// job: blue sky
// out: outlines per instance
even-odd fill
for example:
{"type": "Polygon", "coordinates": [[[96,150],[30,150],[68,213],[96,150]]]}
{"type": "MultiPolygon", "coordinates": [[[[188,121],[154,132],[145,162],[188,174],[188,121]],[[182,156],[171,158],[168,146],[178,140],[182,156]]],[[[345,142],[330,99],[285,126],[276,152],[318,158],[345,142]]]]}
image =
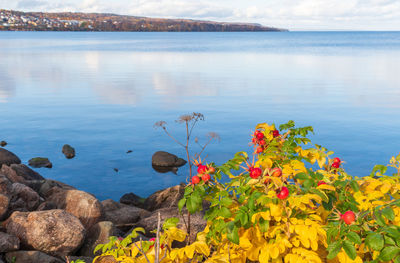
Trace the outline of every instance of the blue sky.
{"type": "Polygon", "coordinates": [[[203,0],[78,0],[0,0],[0,8],[7,9],[14,9],[26,11],[43,11],[56,12],[60,11],[99,12],[110,12],[120,14],[141,16],[175,18],[186,18],[234,22],[253,22],[293,30],[400,30],[400,0],[219,0],[215,1],[203,0]]]}

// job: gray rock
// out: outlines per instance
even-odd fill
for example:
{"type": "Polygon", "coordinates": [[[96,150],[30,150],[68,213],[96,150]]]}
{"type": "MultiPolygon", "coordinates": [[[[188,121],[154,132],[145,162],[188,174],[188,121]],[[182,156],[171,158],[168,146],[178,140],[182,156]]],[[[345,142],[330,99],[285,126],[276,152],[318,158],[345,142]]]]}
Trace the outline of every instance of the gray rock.
{"type": "Polygon", "coordinates": [[[140,208],[132,206],[119,203],[114,201],[110,199],[102,201],[103,206],[105,214],[105,220],[113,222],[117,226],[128,224],[132,224],[136,222],[141,218],[149,216],[150,212],[140,208]]]}
{"type": "Polygon", "coordinates": [[[27,166],[23,164],[13,164],[9,167],[15,171],[17,175],[29,181],[32,180],[45,180],[45,178],[43,177],[38,173],[34,171],[30,168],[27,166]]]}
{"type": "Polygon", "coordinates": [[[103,216],[103,208],[99,200],[92,195],[83,191],[77,190],[62,190],[54,193],[46,198],[46,201],[52,202],[56,205],[58,209],[62,209],[70,213],[78,218],[85,227],[87,229],[88,229],[95,224],[101,220],[103,216]]]}
{"type": "Polygon", "coordinates": [[[69,145],[67,144],[65,144],[62,149],[62,153],[64,154],[67,159],[70,159],[75,157],[75,149],[69,145]]]}
{"type": "Polygon", "coordinates": [[[10,235],[6,233],[0,232],[0,253],[3,253],[18,250],[20,246],[20,242],[18,238],[16,236],[10,235]]]}
{"type": "Polygon", "coordinates": [[[61,182],[55,180],[47,179],[45,181],[41,181],[38,191],[39,195],[45,197],[49,196],[55,192],[57,191],[68,190],[74,190],[75,188],[71,186],[61,182]]]}
{"type": "MultiPolygon", "coordinates": [[[[79,259],[84,261],[86,263],[92,263],[93,261],[93,257],[77,256],[70,256],[69,258],[68,256],[69,263],[73,261],[75,261],[79,259]]],[[[66,260],[65,262],[67,262],[66,260]]]]}
{"type": "Polygon", "coordinates": [[[4,164],[8,165],[15,164],[20,164],[21,162],[21,161],[16,155],[9,151],[3,148],[0,148],[0,167],[4,164]]]}
{"type": "Polygon", "coordinates": [[[33,211],[38,207],[40,203],[40,199],[39,194],[29,187],[23,184],[19,183],[15,183],[11,185],[12,196],[10,206],[11,211],[33,211]]]}
{"type": "MultiPolygon", "coordinates": [[[[84,256],[93,256],[94,249],[95,249],[97,245],[102,244],[108,243],[109,241],[109,237],[117,235],[117,232],[115,227],[113,223],[109,221],[101,221],[103,222],[99,222],[91,227],[87,232],[86,238],[83,245],[78,254],[84,256]]],[[[96,256],[101,254],[99,250],[96,254],[96,256]]]]}
{"type": "Polygon", "coordinates": [[[154,153],[152,157],[152,165],[157,166],[164,166],[177,167],[182,166],[186,164],[186,162],[184,159],[180,158],[179,158],[175,155],[167,152],[161,151],[157,151],[159,152],[154,153]]]}
{"type": "Polygon", "coordinates": [[[63,210],[49,210],[47,211],[23,212],[14,212],[5,223],[7,233],[17,236],[20,240],[22,249],[38,250],[51,255],[62,256],[70,255],[78,249],[79,249],[84,240],[86,231],[78,218],[63,210]]]}
{"type": "Polygon", "coordinates": [[[8,214],[10,201],[9,197],[3,194],[0,194],[0,220],[3,220],[8,214]]]}
{"type": "Polygon", "coordinates": [[[3,140],[3,141],[0,142],[0,146],[3,147],[5,147],[7,144],[7,142],[3,140]]]}
{"type": "Polygon", "coordinates": [[[49,160],[48,158],[42,157],[37,157],[30,159],[28,163],[30,164],[29,165],[35,168],[41,168],[43,167],[48,168],[52,168],[52,164],[49,160]]]}
{"type": "Polygon", "coordinates": [[[6,195],[10,195],[11,193],[11,187],[12,183],[11,182],[5,175],[1,174],[0,175],[0,193],[6,195]]]}
{"type": "Polygon", "coordinates": [[[64,263],[63,261],[57,258],[48,255],[42,252],[38,251],[14,251],[16,252],[12,252],[6,253],[6,261],[9,263],[64,263]]]}
{"type": "Polygon", "coordinates": [[[123,204],[139,207],[143,208],[144,203],[144,199],[131,192],[131,193],[124,194],[120,199],[119,202],[123,204]]]}
{"type": "Polygon", "coordinates": [[[38,206],[37,211],[43,211],[57,209],[57,205],[55,203],[47,201],[46,201],[42,203],[38,206]]]}
{"type": "Polygon", "coordinates": [[[185,189],[185,185],[184,184],[180,184],[175,186],[158,191],[151,195],[146,199],[144,203],[144,207],[146,210],[153,211],[157,209],[164,208],[173,207],[177,207],[178,205],[179,200],[183,198],[184,193],[185,189]]]}

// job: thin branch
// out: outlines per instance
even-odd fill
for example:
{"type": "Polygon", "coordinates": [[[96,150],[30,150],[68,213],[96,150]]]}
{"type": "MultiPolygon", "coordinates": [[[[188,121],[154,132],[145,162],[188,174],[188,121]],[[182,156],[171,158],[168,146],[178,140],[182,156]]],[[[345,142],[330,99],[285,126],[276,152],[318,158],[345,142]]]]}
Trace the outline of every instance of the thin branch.
{"type": "Polygon", "coordinates": [[[183,147],[185,147],[185,145],[180,142],[176,139],[169,133],[165,127],[163,127],[163,129],[167,135],[177,143],[183,147]]]}
{"type": "Polygon", "coordinates": [[[159,263],[160,261],[159,262],[160,246],[160,231],[161,219],[160,212],[158,212],[158,220],[157,225],[156,242],[156,249],[155,253],[156,251],[155,258],[155,263],[159,263]]]}
{"type": "MultiPolygon", "coordinates": [[[[136,243],[137,242],[133,243],[134,245],[139,251],[140,252],[142,253],[148,263],[151,263],[147,257],[145,253],[142,248],[139,248],[136,243]]],[[[142,244],[142,238],[140,238],[140,246],[143,247],[142,244]]]]}

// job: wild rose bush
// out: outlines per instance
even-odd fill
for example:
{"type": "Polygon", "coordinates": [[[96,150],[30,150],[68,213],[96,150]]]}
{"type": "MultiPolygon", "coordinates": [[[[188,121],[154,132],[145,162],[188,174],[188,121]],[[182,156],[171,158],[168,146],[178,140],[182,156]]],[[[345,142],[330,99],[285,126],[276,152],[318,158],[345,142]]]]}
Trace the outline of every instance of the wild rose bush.
{"type": "Polygon", "coordinates": [[[344,171],[342,161],[339,157],[332,158],[333,153],[318,145],[313,145],[306,135],[313,131],[312,127],[295,128],[293,120],[276,128],[275,125],[258,124],[250,142],[254,145],[254,152],[251,157],[245,152],[239,152],[228,162],[218,167],[213,164],[196,162],[198,172],[186,187],[184,197],[179,203],[179,209],[186,207],[191,214],[203,209],[203,200],[210,202],[210,207],[206,212],[207,227],[199,234],[194,242],[181,248],[173,247],[172,241],[183,241],[188,237],[185,232],[175,227],[175,219],[169,220],[160,233],[160,243],[158,250],[153,241],[140,241],[132,242],[132,235],[121,241],[113,238],[108,245],[99,248],[103,249],[103,255],[112,255],[121,262],[155,262],[157,253],[158,262],[337,262],[400,262],[400,154],[390,160],[390,166],[396,174],[387,175],[387,166],[379,165],[374,167],[373,172],[368,176],[360,178],[353,178],[344,171]],[[221,180],[224,175],[229,177],[228,183],[221,180]]]}

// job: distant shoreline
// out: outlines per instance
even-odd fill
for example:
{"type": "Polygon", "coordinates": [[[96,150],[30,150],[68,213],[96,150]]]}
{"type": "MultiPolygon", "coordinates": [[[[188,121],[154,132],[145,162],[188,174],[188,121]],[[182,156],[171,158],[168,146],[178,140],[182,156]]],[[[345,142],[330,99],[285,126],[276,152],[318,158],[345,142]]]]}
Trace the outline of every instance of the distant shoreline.
{"type": "Polygon", "coordinates": [[[30,12],[25,12],[0,9],[0,31],[56,31],[79,32],[285,32],[289,30],[272,27],[269,27],[254,23],[241,23],[221,22],[197,20],[185,19],[176,19],[154,18],[131,16],[126,16],[111,14],[89,13],[72,13],[68,12],[60,13],[30,12]]]}

